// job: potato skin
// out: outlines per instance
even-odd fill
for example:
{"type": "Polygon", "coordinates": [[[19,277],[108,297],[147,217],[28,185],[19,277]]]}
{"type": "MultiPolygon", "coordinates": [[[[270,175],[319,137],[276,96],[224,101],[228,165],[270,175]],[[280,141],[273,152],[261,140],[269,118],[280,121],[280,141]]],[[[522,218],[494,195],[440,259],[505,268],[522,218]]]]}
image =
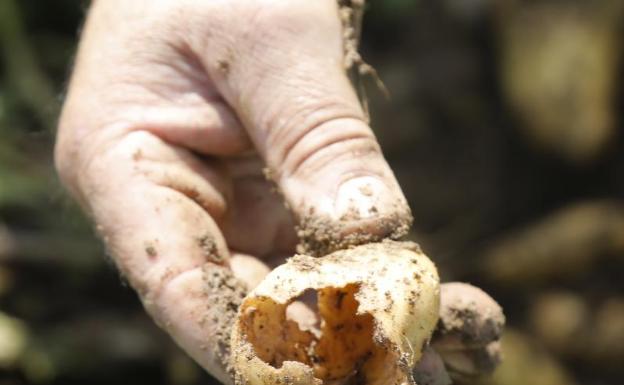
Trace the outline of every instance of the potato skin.
{"type": "MultiPolygon", "coordinates": [[[[411,370],[420,357],[429,340],[438,320],[440,297],[439,279],[435,266],[420,250],[415,243],[386,241],[335,252],[322,258],[315,258],[303,255],[295,256],[269,274],[244,300],[232,331],[232,365],[235,370],[235,383],[248,385],[323,384],[323,380],[317,378],[311,364],[312,356],[301,357],[301,353],[313,349],[315,345],[308,346],[310,336],[300,331],[292,332],[292,321],[287,321],[284,315],[285,307],[308,289],[323,291],[358,286],[354,297],[358,304],[355,317],[372,316],[371,344],[375,353],[365,357],[368,361],[358,366],[364,373],[366,385],[393,385],[413,383],[411,370]],[[280,327],[279,337],[298,340],[290,345],[296,352],[265,339],[260,354],[250,339],[257,335],[266,337],[266,332],[273,332],[280,327]],[[264,331],[256,329],[259,319],[268,322],[272,326],[264,331]],[[297,358],[283,359],[285,353],[297,358]],[[280,358],[279,363],[266,361],[274,361],[278,354],[280,358]]],[[[331,363],[327,363],[329,372],[331,363]]]]}

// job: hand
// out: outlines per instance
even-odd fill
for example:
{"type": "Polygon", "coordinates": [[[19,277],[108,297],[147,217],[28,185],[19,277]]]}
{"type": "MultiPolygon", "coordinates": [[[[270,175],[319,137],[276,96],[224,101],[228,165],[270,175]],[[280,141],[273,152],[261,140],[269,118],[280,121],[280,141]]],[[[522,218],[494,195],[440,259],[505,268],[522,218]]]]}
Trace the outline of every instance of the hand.
{"type": "Polygon", "coordinates": [[[441,284],[441,291],[440,316],[437,327],[430,344],[414,371],[415,380],[418,385],[447,385],[452,383],[451,379],[464,383],[470,383],[474,378],[487,374],[491,374],[501,361],[500,338],[504,328],[505,320],[501,307],[488,295],[478,288],[465,283],[454,282],[441,284]]]}
{"type": "Polygon", "coordinates": [[[323,253],[345,246],[405,235],[411,221],[408,205],[371,131],[343,67],[342,27],[335,0],[241,0],[231,1],[110,0],[94,1],[85,26],[58,131],[56,162],[62,180],[92,218],[120,270],[136,290],[150,315],[199,363],[224,383],[231,381],[225,370],[229,346],[229,326],[245,290],[254,286],[282,257],[292,255],[299,238],[302,251],[323,253]]]}
{"type": "Polygon", "coordinates": [[[251,288],[268,270],[267,260],[292,255],[297,241],[296,222],[304,249],[325,251],[345,245],[402,236],[412,220],[406,201],[367,123],[343,66],[342,28],[335,0],[296,1],[248,0],[226,1],[109,0],[93,2],[84,30],[61,119],[56,150],[56,164],[63,181],[91,216],[120,270],[138,292],[149,313],[192,357],[221,380],[227,380],[220,357],[228,354],[222,328],[243,289],[230,276],[251,288]],[[275,187],[261,173],[265,166],[275,187]],[[291,211],[286,209],[276,189],[280,192],[291,211]]]}

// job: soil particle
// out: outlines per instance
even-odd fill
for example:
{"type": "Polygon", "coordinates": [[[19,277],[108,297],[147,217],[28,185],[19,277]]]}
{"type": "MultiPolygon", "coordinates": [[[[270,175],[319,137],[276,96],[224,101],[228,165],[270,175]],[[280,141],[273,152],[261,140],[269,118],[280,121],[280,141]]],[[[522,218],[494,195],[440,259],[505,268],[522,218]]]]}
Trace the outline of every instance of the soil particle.
{"type": "Polygon", "coordinates": [[[441,320],[441,330],[443,334],[457,334],[464,343],[471,344],[475,344],[483,342],[487,342],[497,338],[500,333],[498,325],[490,320],[483,322],[479,319],[480,315],[476,314],[476,306],[469,308],[452,308],[447,310],[441,320]]]}
{"type": "Polygon", "coordinates": [[[317,271],[320,265],[320,261],[315,258],[310,257],[302,255],[297,255],[290,260],[298,269],[304,272],[317,271]]]}
{"type": "Polygon", "coordinates": [[[262,170],[262,172],[264,176],[267,181],[275,183],[275,173],[268,167],[264,167],[262,170]]]}
{"type": "Polygon", "coordinates": [[[390,292],[391,291],[386,291],[384,294],[387,304],[383,310],[387,313],[391,313],[392,308],[394,305],[394,301],[390,292]]]}
{"type": "Polygon", "coordinates": [[[214,355],[230,375],[234,376],[234,370],[231,364],[230,359],[231,354],[230,341],[231,329],[235,322],[238,309],[247,293],[248,289],[242,282],[237,279],[229,269],[218,265],[210,264],[206,264],[203,269],[203,277],[205,285],[205,290],[209,304],[209,313],[215,325],[215,348],[214,355]]]}
{"type": "Polygon", "coordinates": [[[213,237],[209,234],[205,234],[197,238],[197,243],[203,253],[203,255],[207,262],[212,262],[222,264],[224,260],[218,249],[215,241],[213,237]]]}
{"type": "Polygon", "coordinates": [[[143,154],[141,149],[137,149],[132,155],[132,158],[135,162],[141,160],[143,158],[143,154]]]}
{"type": "Polygon", "coordinates": [[[149,260],[155,260],[158,254],[157,250],[154,243],[155,242],[149,241],[145,243],[145,252],[149,260]]]}
{"type": "Polygon", "coordinates": [[[373,191],[370,185],[367,184],[362,186],[359,189],[362,194],[363,195],[369,197],[373,195],[373,191]]]}
{"type": "Polygon", "coordinates": [[[217,69],[223,74],[227,76],[229,74],[230,68],[230,64],[227,60],[223,59],[217,61],[217,69]]]}

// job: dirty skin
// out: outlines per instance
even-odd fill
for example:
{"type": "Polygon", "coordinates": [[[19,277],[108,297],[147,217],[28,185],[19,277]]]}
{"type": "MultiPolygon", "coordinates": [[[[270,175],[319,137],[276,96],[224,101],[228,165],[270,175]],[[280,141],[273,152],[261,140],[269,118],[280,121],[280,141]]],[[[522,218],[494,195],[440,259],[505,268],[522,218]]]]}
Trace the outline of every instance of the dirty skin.
{"type": "Polygon", "coordinates": [[[230,344],[230,340],[231,330],[236,318],[238,309],[247,293],[247,287],[235,277],[229,268],[209,263],[202,268],[206,296],[208,299],[206,320],[211,322],[216,326],[216,330],[215,334],[216,338],[214,349],[214,356],[218,359],[218,364],[225,368],[230,375],[234,375],[230,357],[231,353],[230,344]]]}
{"type": "Polygon", "coordinates": [[[354,223],[358,222],[359,217],[355,216],[344,217],[337,221],[311,214],[302,218],[296,228],[300,242],[296,249],[298,253],[314,256],[323,256],[338,250],[345,249],[358,245],[379,242],[385,239],[398,240],[408,234],[412,221],[412,216],[407,208],[391,216],[378,218],[375,233],[367,232],[357,228],[352,228],[354,223]],[[345,233],[345,228],[350,228],[348,233],[345,233]]]}

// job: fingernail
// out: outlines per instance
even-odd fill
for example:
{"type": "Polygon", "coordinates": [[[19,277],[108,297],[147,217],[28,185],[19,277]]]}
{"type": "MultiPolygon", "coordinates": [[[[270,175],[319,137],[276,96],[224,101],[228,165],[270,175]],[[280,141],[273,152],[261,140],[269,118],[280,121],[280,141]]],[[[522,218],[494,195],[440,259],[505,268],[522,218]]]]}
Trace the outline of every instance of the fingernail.
{"type": "Polygon", "coordinates": [[[375,177],[368,176],[364,177],[359,177],[346,181],[339,187],[335,204],[335,212],[339,220],[360,220],[375,217],[392,210],[393,201],[397,199],[392,191],[382,181],[375,177]]]}

